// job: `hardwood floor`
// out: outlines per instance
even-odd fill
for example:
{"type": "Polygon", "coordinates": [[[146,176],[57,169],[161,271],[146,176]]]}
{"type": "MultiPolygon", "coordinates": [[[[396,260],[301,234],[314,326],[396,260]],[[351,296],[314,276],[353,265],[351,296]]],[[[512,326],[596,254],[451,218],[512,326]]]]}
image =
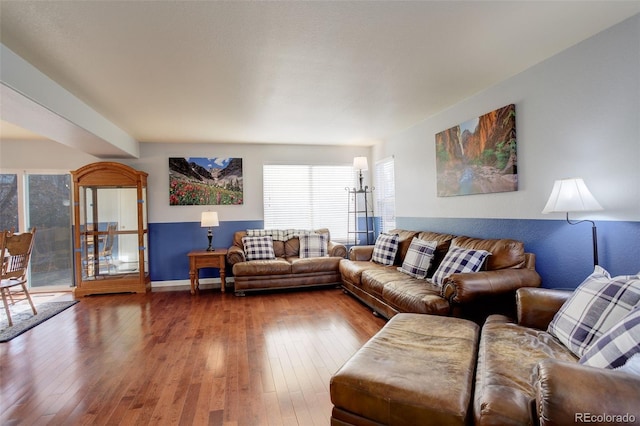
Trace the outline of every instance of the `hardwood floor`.
{"type": "Polygon", "coordinates": [[[9,342],[0,344],[0,425],[80,424],[103,425],[328,425],[332,407],[329,396],[329,378],[355,351],[384,325],[384,320],[372,315],[371,311],[338,289],[250,295],[241,298],[211,290],[192,297],[188,291],[157,292],[140,295],[127,294],[86,297],[73,307],[9,342]]]}

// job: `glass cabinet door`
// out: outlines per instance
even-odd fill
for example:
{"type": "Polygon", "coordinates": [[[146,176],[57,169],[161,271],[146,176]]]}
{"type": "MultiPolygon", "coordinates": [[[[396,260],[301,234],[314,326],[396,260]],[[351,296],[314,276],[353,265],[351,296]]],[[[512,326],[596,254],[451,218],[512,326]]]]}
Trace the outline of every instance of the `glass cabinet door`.
{"type": "Polygon", "coordinates": [[[140,269],[140,254],[142,251],[144,270],[147,270],[146,239],[146,209],[143,209],[144,250],[140,250],[138,230],[137,188],[122,188],[80,187],[80,224],[81,228],[82,280],[98,279],[107,276],[126,274],[139,273],[140,269]]]}

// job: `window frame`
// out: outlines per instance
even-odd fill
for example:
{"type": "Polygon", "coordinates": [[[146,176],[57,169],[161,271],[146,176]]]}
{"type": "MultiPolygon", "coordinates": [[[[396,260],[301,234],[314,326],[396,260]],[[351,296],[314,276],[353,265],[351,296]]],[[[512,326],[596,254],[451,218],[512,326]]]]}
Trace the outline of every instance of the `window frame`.
{"type": "MultiPolygon", "coordinates": [[[[289,228],[310,229],[329,228],[332,241],[343,243],[348,241],[347,223],[348,213],[348,188],[354,186],[357,179],[357,174],[352,164],[347,163],[315,164],[268,163],[263,165],[263,219],[265,229],[276,229],[289,228]],[[296,191],[305,191],[310,195],[303,205],[310,209],[306,212],[304,207],[296,211],[304,211],[305,221],[281,219],[274,221],[274,214],[270,209],[269,203],[272,192],[268,185],[278,186],[270,179],[275,175],[280,175],[285,168],[298,168],[302,171],[306,171],[307,181],[302,182],[302,175],[296,180],[290,176],[284,180],[290,183],[295,180],[296,191]],[[318,210],[313,209],[314,205],[322,204],[328,202],[332,213],[328,214],[321,213],[317,215],[318,210]],[[329,189],[325,189],[327,185],[319,185],[320,180],[327,177],[337,177],[343,181],[332,183],[329,189]],[[340,171],[327,172],[322,169],[333,169],[340,169],[340,171]]],[[[289,211],[285,205],[281,210],[289,211]]],[[[300,200],[296,200],[293,204],[298,205],[300,200]]]]}

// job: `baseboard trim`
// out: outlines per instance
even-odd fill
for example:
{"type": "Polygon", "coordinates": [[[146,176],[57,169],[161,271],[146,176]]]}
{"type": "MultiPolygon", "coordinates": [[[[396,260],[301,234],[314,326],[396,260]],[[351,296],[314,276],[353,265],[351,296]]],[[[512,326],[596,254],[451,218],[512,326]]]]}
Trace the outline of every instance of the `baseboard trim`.
{"type": "MultiPolygon", "coordinates": [[[[177,291],[181,290],[190,291],[190,280],[172,280],[168,281],[152,281],[151,283],[152,291],[171,291],[175,290],[177,291]]],[[[202,290],[213,289],[221,289],[221,282],[220,278],[205,278],[200,280],[199,288],[202,290]]],[[[230,278],[226,278],[225,281],[227,288],[234,283],[233,277],[230,278]]]]}

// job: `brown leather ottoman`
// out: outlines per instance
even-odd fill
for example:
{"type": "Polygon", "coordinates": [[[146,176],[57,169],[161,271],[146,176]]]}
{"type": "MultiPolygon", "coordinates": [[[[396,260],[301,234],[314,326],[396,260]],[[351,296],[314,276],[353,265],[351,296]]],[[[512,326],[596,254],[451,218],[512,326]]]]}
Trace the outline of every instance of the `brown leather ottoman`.
{"type": "Polygon", "coordinates": [[[418,314],[397,314],[340,368],[331,379],[330,388],[331,401],[334,405],[331,421],[331,425],[463,425],[472,422],[470,407],[479,334],[479,326],[473,322],[456,318],[418,314]]]}

